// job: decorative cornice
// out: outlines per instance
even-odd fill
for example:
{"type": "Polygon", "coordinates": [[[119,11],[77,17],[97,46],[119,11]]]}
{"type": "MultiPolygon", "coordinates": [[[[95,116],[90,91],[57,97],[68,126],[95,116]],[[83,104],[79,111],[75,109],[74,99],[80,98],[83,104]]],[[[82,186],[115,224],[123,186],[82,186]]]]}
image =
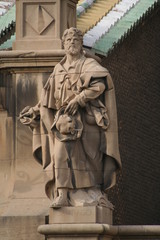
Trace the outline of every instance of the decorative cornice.
{"type": "Polygon", "coordinates": [[[63,58],[65,54],[64,50],[57,50],[53,51],[0,51],[0,69],[12,68],[16,68],[35,67],[53,67],[63,58]]]}

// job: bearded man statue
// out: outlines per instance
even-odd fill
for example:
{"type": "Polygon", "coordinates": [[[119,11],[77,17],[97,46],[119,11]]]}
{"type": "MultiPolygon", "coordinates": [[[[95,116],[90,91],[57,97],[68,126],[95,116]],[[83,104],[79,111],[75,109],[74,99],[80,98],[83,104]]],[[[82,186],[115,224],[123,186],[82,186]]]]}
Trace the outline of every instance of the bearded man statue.
{"type": "Polygon", "coordinates": [[[116,105],[114,86],[111,77],[107,69],[103,68],[94,58],[86,58],[82,49],[83,39],[81,31],[75,28],[65,30],[62,40],[66,55],[55,67],[53,72],[50,76],[43,89],[41,98],[38,104],[33,107],[26,107],[20,114],[20,118],[21,122],[30,126],[33,131],[33,153],[35,158],[42,164],[44,169],[48,167],[52,163],[53,171],[53,179],[46,187],[47,196],[53,197],[51,208],[59,208],[65,206],[74,206],[97,205],[104,206],[108,204],[106,191],[116,183],[116,171],[121,167],[121,163],[118,144],[118,135],[116,105]]]}

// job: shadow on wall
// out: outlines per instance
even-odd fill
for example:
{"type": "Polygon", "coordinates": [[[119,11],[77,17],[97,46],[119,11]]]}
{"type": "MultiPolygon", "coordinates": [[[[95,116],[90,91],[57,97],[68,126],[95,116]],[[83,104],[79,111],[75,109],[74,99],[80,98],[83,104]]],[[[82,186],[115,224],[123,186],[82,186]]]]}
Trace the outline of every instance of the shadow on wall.
{"type": "Polygon", "coordinates": [[[19,113],[24,107],[28,105],[29,106],[34,106],[37,102],[38,96],[37,89],[38,87],[37,78],[36,74],[30,73],[19,74],[17,81],[17,111],[18,115],[19,113]]]}

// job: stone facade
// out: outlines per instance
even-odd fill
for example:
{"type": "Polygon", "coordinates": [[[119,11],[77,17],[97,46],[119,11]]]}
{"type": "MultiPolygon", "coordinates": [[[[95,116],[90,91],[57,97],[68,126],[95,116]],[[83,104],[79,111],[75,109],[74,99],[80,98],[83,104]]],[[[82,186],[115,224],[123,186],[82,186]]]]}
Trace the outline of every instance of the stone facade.
{"type": "Polygon", "coordinates": [[[0,191],[0,225],[4,227],[1,230],[1,236],[5,240],[18,239],[24,234],[25,238],[36,239],[43,239],[43,237],[38,234],[36,230],[39,224],[45,224],[50,202],[45,195],[45,183],[48,179],[48,172],[44,172],[39,164],[33,159],[32,152],[32,135],[31,131],[20,124],[18,117],[20,111],[26,104],[29,105],[33,102],[38,101],[42,86],[47,79],[53,68],[35,68],[29,69],[21,68],[17,69],[13,66],[8,69],[1,70],[1,87],[0,85],[1,93],[1,98],[2,108],[0,112],[0,141],[1,145],[0,158],[0,180],[2,184],[0,191]],[[33,232],[29,234],[25,226],[30,226],[33,232]],[[8,77],[8,81],[4,81],[5,87],[3,83],[3,79],[6,80],[8,77]]]}

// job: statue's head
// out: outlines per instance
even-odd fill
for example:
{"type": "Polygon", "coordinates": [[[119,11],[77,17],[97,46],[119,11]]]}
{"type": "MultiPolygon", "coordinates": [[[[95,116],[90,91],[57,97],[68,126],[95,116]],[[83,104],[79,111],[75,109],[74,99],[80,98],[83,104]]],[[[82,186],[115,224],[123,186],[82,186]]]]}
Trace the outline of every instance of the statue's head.
{"type": "Polygon", "coordinates": [[[70,29],[66,29],[64,32],[63,36],[62,37],[62,43],[66,52],[67,53],[72,55],[76,55],[77,54],[82,53],[83,49],[82,51],[83,39],[83,35],[81,31],[79,29],[71,27],[70,29]]]}

